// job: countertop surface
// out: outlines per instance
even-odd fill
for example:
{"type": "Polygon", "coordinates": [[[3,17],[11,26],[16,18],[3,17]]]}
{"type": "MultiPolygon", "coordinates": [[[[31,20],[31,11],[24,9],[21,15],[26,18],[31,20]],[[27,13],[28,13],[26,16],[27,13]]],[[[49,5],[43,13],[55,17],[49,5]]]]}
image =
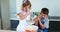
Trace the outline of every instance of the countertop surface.
{"type": "MultiPolygon", "coordinates": [[[[49,21],[60,21],[60,19],[49,19],[49,21]]],[[[10,20],[20,20],[17,18],[10,18],[10,20]]]]}
{"type": "Polygon", "coordinates": [[[0,30],[0,32],[15,32],[17,31],[7,30],[0,30]]]}

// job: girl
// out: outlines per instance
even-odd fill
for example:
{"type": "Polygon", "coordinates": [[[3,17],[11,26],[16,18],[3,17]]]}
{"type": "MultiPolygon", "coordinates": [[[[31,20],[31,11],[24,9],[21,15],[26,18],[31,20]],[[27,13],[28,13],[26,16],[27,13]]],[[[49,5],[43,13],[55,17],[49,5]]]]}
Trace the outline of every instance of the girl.
{"type": "Polygon", "coordinates": [[[17,31],[20,32],[25,32],[25,31],[27,24],[26,20],[29,19],[30,19],[30,12],[31,4],[29,0],[23,0],[22,8],[18,13],[17,15],[19,16],[19,21],[20,21],[17,27],[17,31]]]}

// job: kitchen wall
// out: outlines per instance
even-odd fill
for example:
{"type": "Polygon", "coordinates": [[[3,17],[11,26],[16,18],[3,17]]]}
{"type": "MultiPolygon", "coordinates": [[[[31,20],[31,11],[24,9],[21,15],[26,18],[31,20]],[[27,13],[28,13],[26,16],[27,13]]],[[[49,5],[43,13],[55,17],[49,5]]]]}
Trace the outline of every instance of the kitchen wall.
{"type": "MultiPolygon", "coordinates": [[[[60,6],[59,8],[60,4],[59,5],[60,1],[60,0],[37,0],[39,1],[35,0],[30,0],[30,1],[32,5],[31,12],[38,12],[40,10],[41,12],[41,9],[45,7],[49,9],[49,16],[54,16],[55,18],[55,16],[59,17],[60,16],[59,12],[60,14],[60,6]]],[[[16,0],[16,11],[18,11],[21,9],[22,1],[24,0],[16,0]]],[[[14,13],[16,14],[17,12],[14,13]]],[[[15,18],[18,16],[14,15],[17,16],[15,18]]]]}
{"type": "Polygon", "coordinates": [[[16,11],[17,11],[16,8],[16,0],[9,0],[9,4],[10,12],[10,19],[13,18],[17,18],[17,17],[16,14],[17,16],[16,11]]]}
{"type": "MultiPolygon", "coordinates": [[[[30,0],[32,4],[31,12],[38,12],[40,10],[41,12],[41,9],[45,7],[49,9],[49,16],[60,16],[60,13],[59,15],[60,11],[60,7],[58,6],[60,6],[59,2],[60,4],[60,0],[37,0],[39,1],[35,0],[30,0]]],[[[21,8],[21,5],[23,0],[10,0],[10,19],[17,19],[17,10],[18,12],[21,8]],[[13,17],[13,15],[14,15],[14,16],[13,17]]]]}
{"type": "Polygon", "coordinates": [[[38,10],[42,11],[40,10],[45,7],[49,9],[49,15],[52,16],[60,16],[60,3],[59,5],[60,1],[60,0],[37,0],[39,1],[35,0],[30,0],[32,4],[32,10],[33,12],[37,12],[38,10]]]}

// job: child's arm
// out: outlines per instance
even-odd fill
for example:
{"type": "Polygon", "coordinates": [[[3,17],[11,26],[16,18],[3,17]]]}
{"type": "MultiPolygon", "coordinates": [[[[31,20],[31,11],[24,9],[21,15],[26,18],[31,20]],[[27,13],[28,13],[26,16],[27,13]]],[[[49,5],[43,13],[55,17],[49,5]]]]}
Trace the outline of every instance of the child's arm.
{"type": "Polygon", "coordinates": [[[24,15],[21,13],[18,14],[19,18],[22,20],[26,18],[29,14],[29,12],[28,12],[24,15]]]}
{"type": "Polygon", "coordinates": [[[39,20],[39,22],[41,29],[44,29],[45,28],[44,24],[41,23],[41,20],[39,20]]]}
{"type": "Polygon", "coordinates": [[[44,24],[43,24],[40,22],[39,21],[41,29],[44,29],[45,28],[44,24]]]}
{"type": "Polygon", "coordinates": [[[18,15],[21,20],[23,20],[26,16],[27,18],[27,15],[19,14],[18,15]]]}
{"type": "Polygon", "coordinates": [[[38,26],[38,22],[39,20],[37,16],[34,20],[35,21],[35,25],[38,26]]]}

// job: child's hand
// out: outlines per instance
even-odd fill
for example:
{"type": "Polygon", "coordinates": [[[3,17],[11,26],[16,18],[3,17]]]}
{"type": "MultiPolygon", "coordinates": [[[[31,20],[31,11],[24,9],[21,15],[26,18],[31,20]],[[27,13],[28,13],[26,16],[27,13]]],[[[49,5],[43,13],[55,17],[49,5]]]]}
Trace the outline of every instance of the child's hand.
{"type": "Polygon", "coordinates": [[[38,22],[40,20],[36,17],[34,20],[34,21],[38,22]]]}
{"type": "Polygon", "coordinates": [[[28,11],[25,13],[28,15],[31,13],[28,11]]]}
{"type": "Polygon", "coordinates": [[[30,10],[31,9],[27,8],[27,11],[30,12],[30,10]]]}
{"type": "Polygon", "coordinates": [[[40,23],[41,21],[41,17],[38,17],[39,21],[40,23]]]}
{"type": "Polygon", "coordinates": [[[28,8],[26,8],[28,16],[30,13],[30,9],[28,8]]]}
{"type": "Polygon", "coordinates": [[[35,22],[36,27],[37,26],[39,21],[38,17],[37,16],[34,20],[35,22]]]}
{"type": "Polygon", "coordinates": [[[26,10],[30,12],[30,8],[28,7],[26,7],[26,10]]]}

